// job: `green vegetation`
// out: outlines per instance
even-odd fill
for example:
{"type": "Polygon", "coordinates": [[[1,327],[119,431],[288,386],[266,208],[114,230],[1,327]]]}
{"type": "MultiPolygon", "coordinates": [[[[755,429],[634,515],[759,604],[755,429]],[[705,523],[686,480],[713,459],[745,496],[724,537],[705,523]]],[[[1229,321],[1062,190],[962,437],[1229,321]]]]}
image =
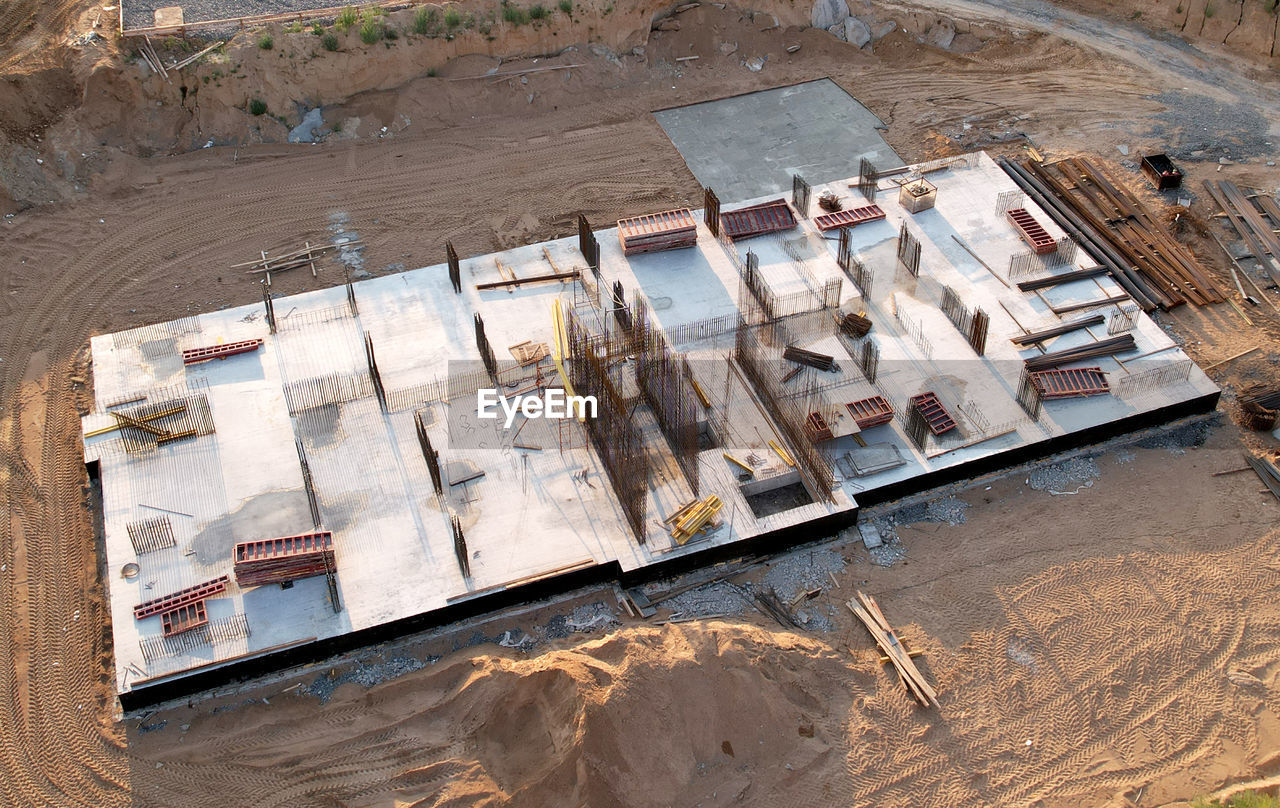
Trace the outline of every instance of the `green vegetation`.
{"type": "Polygon", "coordinates": [[[412,29],[415,34],[424,35],[429,35],[435,31],[438,27],[439,21],[439,14],[435,9],[431,9],[424,7],[419,7],[415,12],[412,29]]]}
{"type": "Polygon", "coordinates": [[[255,116],[260,116],[267,112],[267,105],[265,101],[255,98],[250,101],[248,109],[251,114],[255,116]]]}
{"type": "Polygon", "coordinates": [[[339,42],[336,36],[332,33],[326,33],[322,36],[321,41],[322,46],[327,51],[333,52],[338,50],[339,46],[339,42]]]}
{"type": "Polygon", "coordinates": [[[1276,797],[1252,791],[1245,791],[1222,802],[1204,797],[1198,798],[1191,803],[1191,808],[1280,808],[1280,803],[1276,797]]]}
{"type": "Polygon", "coordinates": [[[436,68],[429,68],[426,72],[426,77],[436,77],[438,74],[436,68]]]}
{"type": "Polygon", "coordinates": [[[550,16],[550,12],[546,7],[539,3],[536,3],[528,9],[528,14],[531,20],[543,20],[550,16]]]}
{"type": "Polygon", "coordinates": [[[444,21],[447,28],[453,29],[459,26],[463,20],[461,13],[454,7],[450,6],[444,13],[444,21]]]}
{"type": "Polygon", "coordinates": [[[514,26],[519,26],[530,22],[530,16],[529,12],[510,3],[505,1],[502,4],[501,11],[502,19],[506,22],[514,26]]]}
{"type": "Polygon", "coordinates": [[[364,20],[360,26],[359,33],[361,40],[367,45],[374,44],[384,36],[385,30],[380,20],[372,17],[364,20]]]}
{"type": "Polygon", "coordinates": [[[284,28],[285,33],[299,33],[303,31],[304,27],[302,21],[295,21],[284,28]]]}
{"type": "Polygon", "coordinates": [[[1268,12],[1275,13],[1277,9],[1278,5],[1280,5],[1280,0],[1264,0],[1265,7],[1268,12]]]}
{"type": "Polygon", "coordinates": [[[398,39],[399,33],[395,28],[387,27],[384,32],[384,38],[389,41],[394,41],[398,39]]]}
{"type": "Polygon", "coordinates": [[[311,30],[312,34],[318,37],[322,37],[325,32],[324,26],[318,22],[312,25],[311,30]]]}
{"type": "Polygon", "coordinates": [[[1206,5],[1204,11],[1204,15],[1207,19],[1211,18],[1215,15],[1216,11],[1214,7],[1212,1],[1206,5]]]}
{"type": "Polygon", "coordinates": [[[353,7],[347,6],[339,14],[335,22],[335,28],[341,32],[346,33],[356,26],[359,21],[359,12],[353,7]]]}
{"type": "Polygon", "coordinates": [[[559,0],[558,6],[560,11],[565,14],[571,14],[573,10],[573,4],[572,0],[559,0]]]}
{"type": "Polygon", "coordinates": [[[274,40],[271,34],[265,32],[257,41],[258,47],[263,50],[271,50],[274,45],[274,40]]]}

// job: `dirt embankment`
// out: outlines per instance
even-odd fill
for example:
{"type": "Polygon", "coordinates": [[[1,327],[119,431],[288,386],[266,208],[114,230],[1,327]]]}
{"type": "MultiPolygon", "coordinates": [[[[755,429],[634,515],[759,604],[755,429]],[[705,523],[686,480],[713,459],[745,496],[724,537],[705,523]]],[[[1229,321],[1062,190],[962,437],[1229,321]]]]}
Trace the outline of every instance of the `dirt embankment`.
{"type": "Polygon", "coordinates": [[[1280,5],[1274,0],[1058,0],[1062,4],[1098,16],[1139,23],[1160,31],[1173,33],[1194,43],[1201,40],[1221,44],[1236,52],[1274,65],[1276,59],[1280,59],[1280,5]]]}

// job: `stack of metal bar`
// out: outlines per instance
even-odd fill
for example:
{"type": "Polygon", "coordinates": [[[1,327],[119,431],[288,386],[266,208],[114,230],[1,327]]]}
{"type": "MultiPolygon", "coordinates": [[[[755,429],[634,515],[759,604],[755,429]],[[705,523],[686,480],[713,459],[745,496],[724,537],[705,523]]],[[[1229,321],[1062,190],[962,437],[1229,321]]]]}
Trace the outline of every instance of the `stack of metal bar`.
{"type": "Polygon", "coordinates": [[[1025,162],[1023,167],[1070,207],[1099,233],[1128,266],[1135,267],[1146,282],[1145,292],[1162,307],[1168,308],[1186,303],[1209,304],[1222,302],[1228,295],[1227,289],[1212,278],[1187,247],[1179,243],[1168,230],[1139,200],[1086,158],[1072,158],[1053,163],[1025,162]]]}
{"type": "Polygon", "coordinates": [[[618,220],[618,236],[625,255],[630,256],[645,253],[695,246],[697,240],[696,223],[689,209],[679,209],[618,220]]]}
{"type": "Polygon", "coordinates": [[[1275,427],[1280,406],[1280,387],[1261,385],[1253,385],[1240,392],[1239,399],[1241,406],[1241,425],[1256,431],[1269,431],[1275,427]]]}
{"type": "Polygon", "coordinates": [[[1280,227],[1280,207],[1272,197],[1266,194],[1247,196],[1231,181],[1212,182],[1206,181],[1204,186],[1209,194],[1223,210],[1225,216],[1248,247],[1254,258],[1276,283],[1280,285],[1280,238],[1276,236],[1275,228],[1280,227]],[[1261,218],[1265,213],[1270,223],[1261,218]]]}
{"type": "Polygon", "coordinates": [[[317,531],[293,536],[239,543],[234,547],[234,571],[238,585],[245,587],[287,582],[332,572],[334,568],[334,555],[331,531],[317,531]]]}
{"type": "Polygon", "coordinates": [[[826,371],[831,372],[837,369],[833,356],[810,351],[793,345],[787,345],[783,354],[784,359],[826,371]]]}
{"type": "Polygon", "coordinates": [[[1030,372],[1046,370],[1069,363],[1136,350],[1135,338],[1130,334],[1124,334],[1115,337],[1037,356],[1025,360],[1025,368],[1030,372]]]}

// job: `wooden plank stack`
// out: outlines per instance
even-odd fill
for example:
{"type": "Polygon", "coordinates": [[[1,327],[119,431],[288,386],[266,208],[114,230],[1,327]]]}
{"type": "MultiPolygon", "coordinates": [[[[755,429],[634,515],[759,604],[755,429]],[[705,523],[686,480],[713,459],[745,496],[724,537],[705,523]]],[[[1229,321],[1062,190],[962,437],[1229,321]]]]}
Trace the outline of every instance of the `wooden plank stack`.
{"type": "Polygon", "coordinates": [[[678,545],[684,545],[697,533],[709,527],[716,515],[723,508],[723,502],[718,496],[712,495],[703,500],[695,500],[689,503],[667,518],[668,523],[674,522],[672,537],[678,545]]]}
{"type": "Polygon", "coordinates": [[[619,220],[617,224],[619,240],[626,256],[695,246],[697,240],[696,223],[690,209],[678,209],[619,220]]]}
{"type": "Polygon", "coordinates": [[[1087,368],[1053,369],[1031,373],[1032,382],[1040,392],[1042,398],[1046,400],[1101,395],[1109,393],[1109,384],[1105,373],[1098,367],[1087,368]]]}
{"type": "Polygon", "coordinates": [[[845,227],[851,227],[873,221],[886,219],[886,213],[878,205],[872,204],[819,216],[812,220],[821,232],[822,231],[845,227]]]}
{"type": "Polygon", "coordinates": [[[797,226],[796,218],[784,199],[777,199],[721,214],[721,225],[729,238],[736,240],[763,234],[788,230],[797,226]]]}
{"type": "Polygon", "coordinates": [[[857,598],[847,601],[848,607],[863,623],[888,660],[896,669],[903,684],[922,706],[938,706],[937,694],[913,662],[910,654],[894,630],[888,623],[874,598],[858,590],[857,598]]]}
{"type": "Polygon", "coordinates": [[[334,569],[334,555],[331,531],[316,531],[292,536],[238,543],[234,551],[234,572],[238,584],[243,587],[287,582],[323,574],[334,569]]]}

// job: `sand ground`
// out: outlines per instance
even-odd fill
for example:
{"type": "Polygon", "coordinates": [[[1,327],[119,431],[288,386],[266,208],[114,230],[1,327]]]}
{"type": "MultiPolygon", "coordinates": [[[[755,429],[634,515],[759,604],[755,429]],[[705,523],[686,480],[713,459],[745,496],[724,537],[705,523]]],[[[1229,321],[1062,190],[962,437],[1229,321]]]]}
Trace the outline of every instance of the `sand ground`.
{"type": "MultiPolygon", "coordinates": [[[[1023,131],[1049,154],[1092,153],[1138,184],[1115,148],[1187,143],[1197,135],[1170,124],[1169,102],[1152,96],[1174,87],[1215,104],[1251,103],[1265,121],[1258,132],[1233,132],[1250,163],[1187,162],[1192,181],[1220,176],[1271,189],[1280,176],[1262,163],[1268,121],[1280,119],[1274,84],[1249,85],[1259,65],[1227,51],[1159,51],[1161,39],[1128,34],[1161,58],[1136,61],[1083,27],[1052,36],[984,26],[969,53],[934,50],[901,30],[861,52],[817,32],[710,5],[682,14],[680,29],[648,35],[643,56],[573,52],[556,58],[584,67],[499,81],[447,82],[488,70],[497,60],[481,53],[443,61],[439,78],[423,77],[418,56],[398,56],[332,110],[351,127],[320,146],[261,143],[214,93],[187,119],[107,119],[87,101],[54,126],[63,141],[163,130],[165,148],[103,147],[80,189],[0,223],[0,693],[0,802],[7,805],[775,805],[1160,805],[1280,772],[1277,678],[1280,668],[1276,504],[1249,474],[1210,475],[1241,466],[1241,448],[1274,449],[1274,438],[1241,433],[1225,419],[1201,448],[1112,451],[1098,460],[1102,477],[1073,496],[1031,491],[1017,475],[966,491],[967,522],[899,529],[908,555],[892,567],[877,567],[856,544],[836,545],[849,564],[821,599],[835,624],[829,632],[786,631],[756,615],[658,626],[630,622],[520,652],[486,644],[453,650],[475,627],[413,640],[395,653],[440,660],[375,687],[343,684],[326,704],[290,686],[327,675],[325,668],[158,713],[119,721],[108,689],[111,649],[78,434],[78,410],[88,402],[88,336],[259,299],[258,285],[227,268],[265,250],[323,238],[338,215],[367,242],[367,269],[376,272],[440,262],[445,238],[467,254],[570,232],[579,210],[596,222],[697,201],[700,189],[650,115],[653,109],[829,75],[887,121],[889,142],[909,161],[976,147],[1021,154],[1023,131]],[[859,587],[873,594],[915,647],[943,697],[939,711],[917,711],[877,662],[869,639],[839,605],[859,587]],[[244,142],[187,152],[193,121],[244,142]],[[759,74],[741,64],[753,55],[769,57],[759,74]]],[[[1246,324],[1226,306],[1162,315],[1197,358],[1210,363],[1256,345],[1263,350],[1212,372],[1230,392],[1244,382],[1273,380],[1280,319],[1265,305],[1246,324]]],[[[119,74],[109,84],[120,107],[172,91],[119,74]]],[[[1182,231],[1220,272],[1226,260],[1197,232],[1207,212],[1199,202],[1182,231]]],[[[323,266],[318,280],[296,273],[277,278],[277,293],[341,282],[336,267],[323,266]]],[[[567,607],[551,604],[539,614],[494,618],[484,634],[541,624],[567,607]]],[[[257,81],[272,72],[250,46],[243,70],[257,81]]],[[[317,61],[299,81],[334,80],[317,61]]]]}

